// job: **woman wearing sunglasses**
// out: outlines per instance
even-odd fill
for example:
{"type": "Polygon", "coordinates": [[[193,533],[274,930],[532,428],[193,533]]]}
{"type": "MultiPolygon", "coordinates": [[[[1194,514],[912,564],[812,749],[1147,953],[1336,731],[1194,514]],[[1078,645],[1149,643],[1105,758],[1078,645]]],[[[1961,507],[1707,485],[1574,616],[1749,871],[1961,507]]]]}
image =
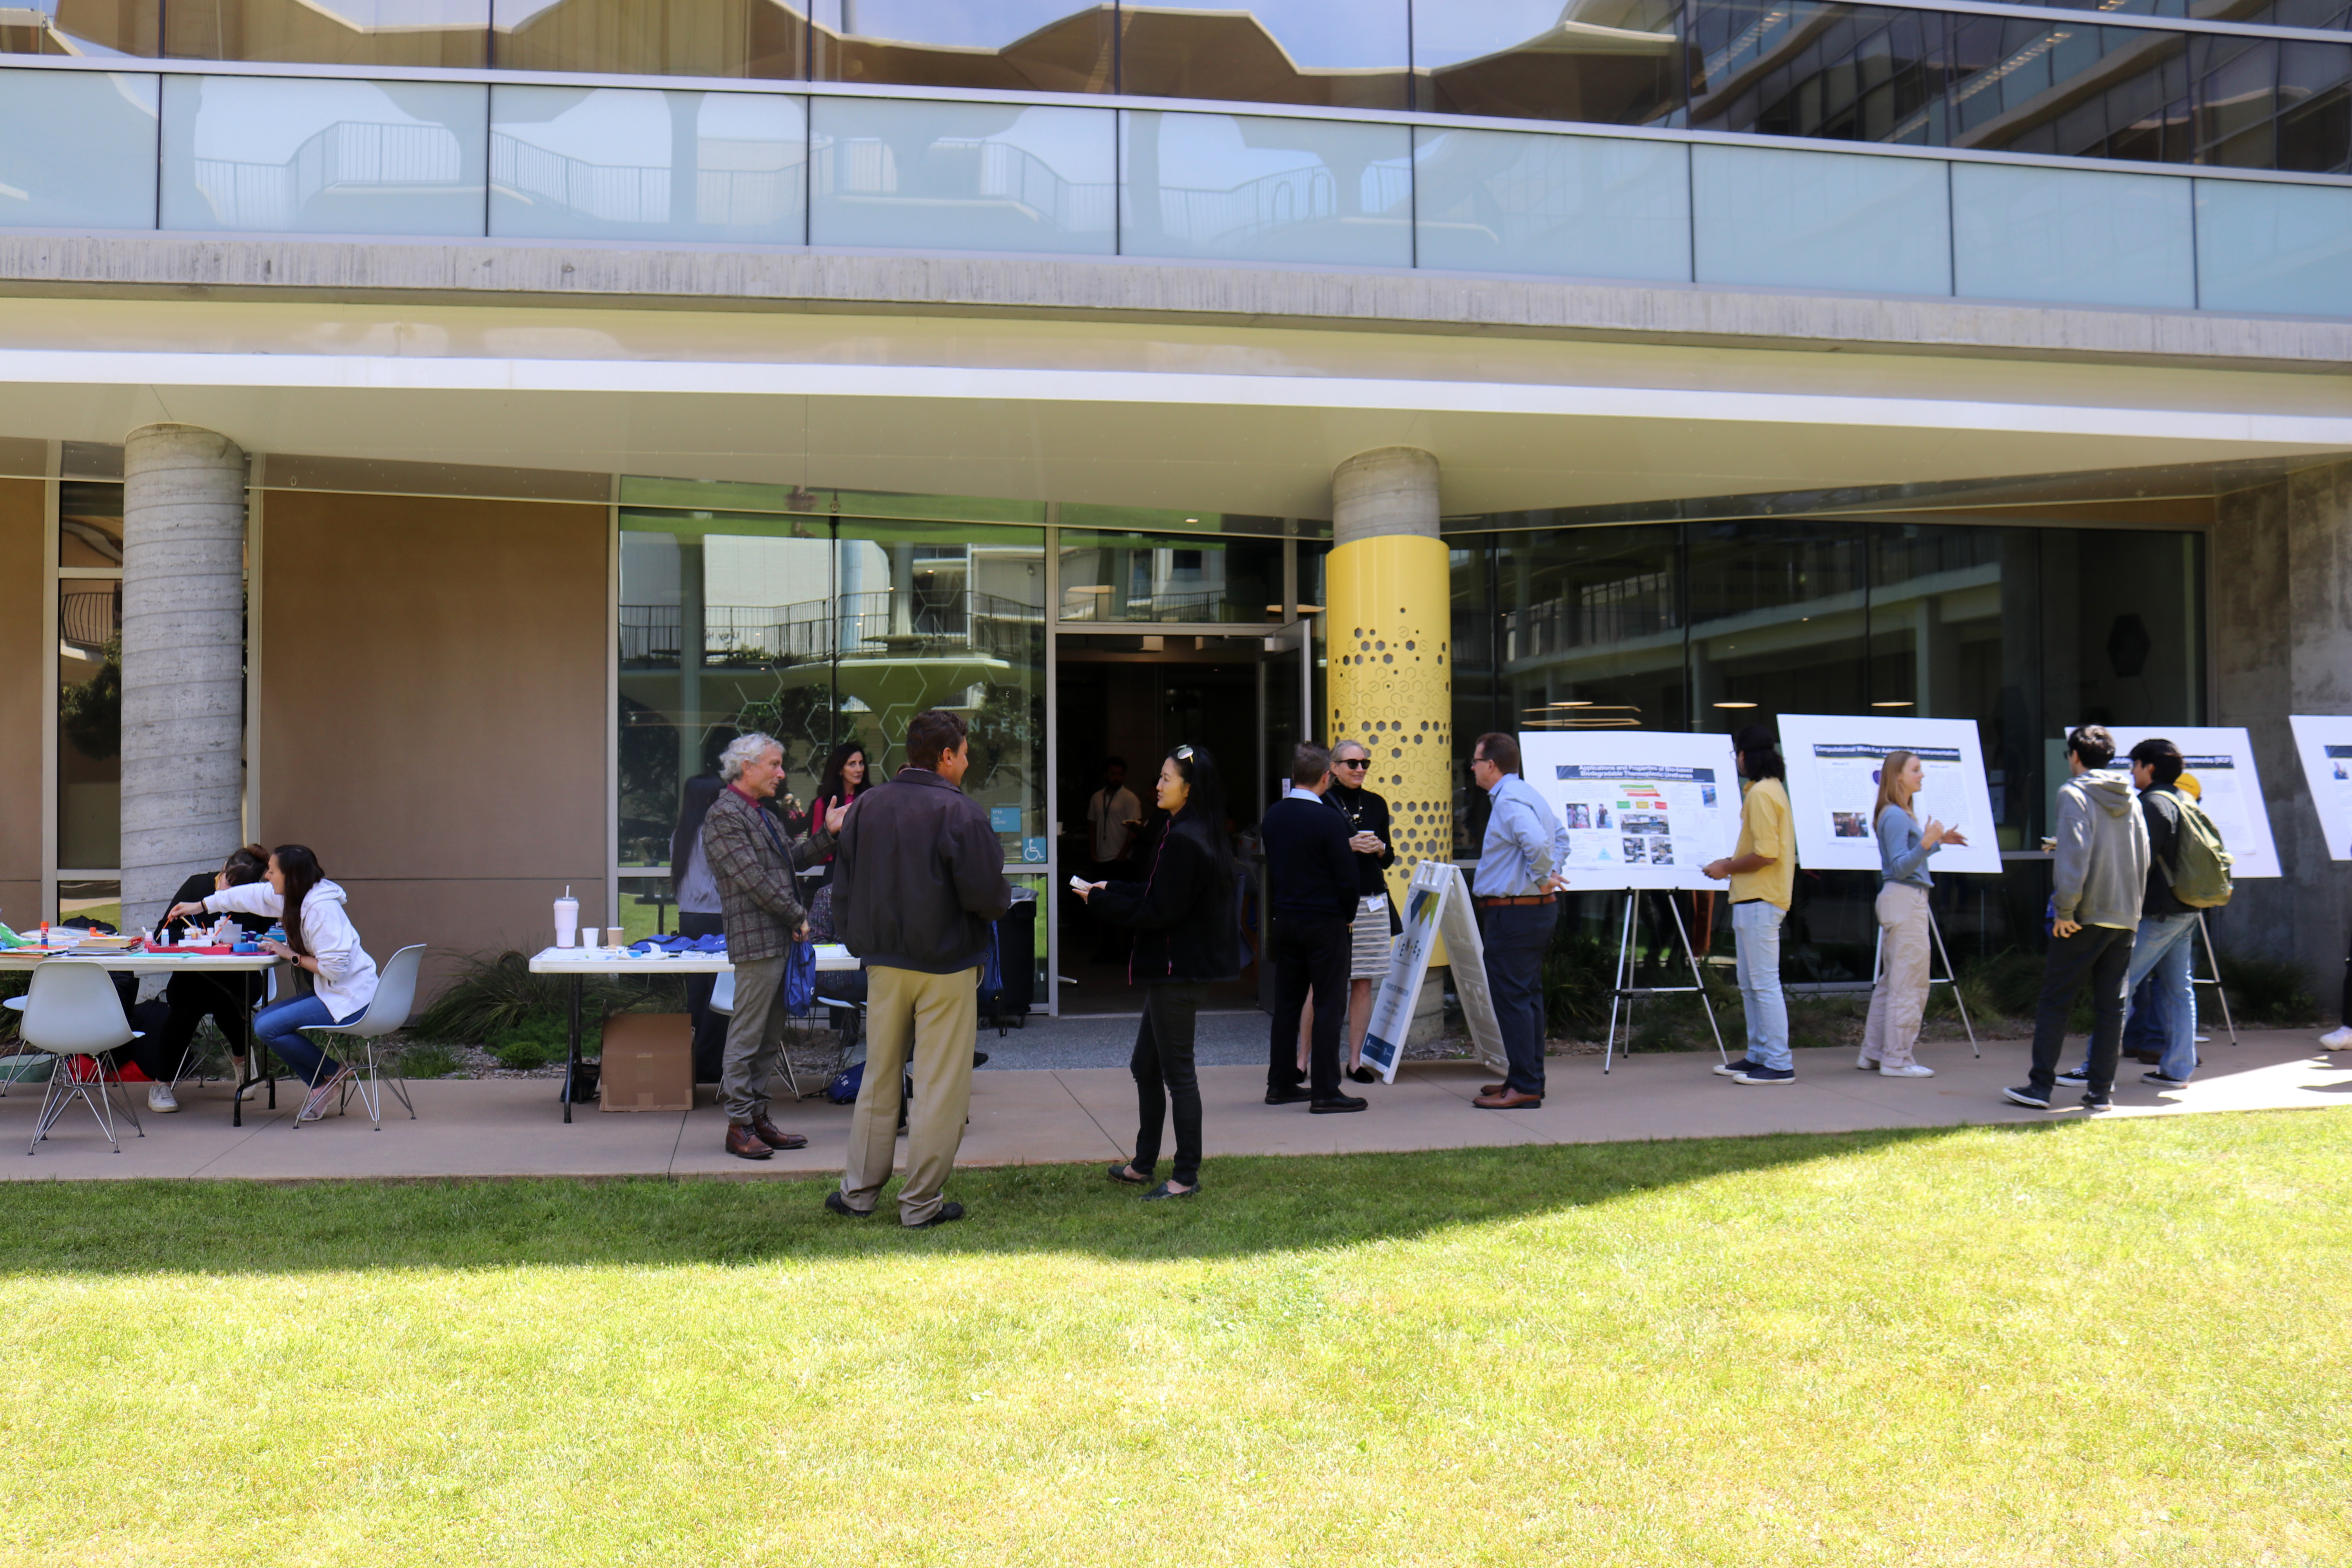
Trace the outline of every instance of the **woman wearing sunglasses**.
{"type": "MultiPolygon", "coordinates": [[[[1365,787],[1370,759],[1369,750],[1362,742],[1345,739],[1333,745],[1333,783],[1325,798],[1349,819],[1359,879],[1359,909],[1351,926],[1349,1003],[1349,1079],[1360,1083],[1373,1082],[1377,1075],[1362,1065],[1362,1048],[1369,1028],[1375,984],[1387,973],[1391,942],[1402,927],[1387,886],[1386,872],[1395,862],[1389,805],[1383,797],[1365,787]]],[[[1301,1026],[1300,1064],[1305,1068],[1312,1015],[1312,1002],[1301,1026]]]]}
{"type": "Polygon", "coordinates": [[[1141,1195],[1148,1199],[1188,1197],[1200,1191],[1202,1107],[1194,1058],[1196,1017],[1210,984],[1239,976],[1239,950],[1234,868],[1223,832],[1224,801],[1215,765],[1206,748],[1185,745],[1171,751],[1160,770],[1155,799],[1168,818],[1143,882],[1093,882],[1078,889],[1092,913],[1113,924],[1134,929],[1129,980],[1145,987],[1144,1005],[1130,1067],[1138,1087],[1139,1122],[1133,1160],[1108,1169],[1112,1181],[1141,1185],[1151,1182],[1171,1100],[1176,1150],[1171,1177],[1141,1195]]]}

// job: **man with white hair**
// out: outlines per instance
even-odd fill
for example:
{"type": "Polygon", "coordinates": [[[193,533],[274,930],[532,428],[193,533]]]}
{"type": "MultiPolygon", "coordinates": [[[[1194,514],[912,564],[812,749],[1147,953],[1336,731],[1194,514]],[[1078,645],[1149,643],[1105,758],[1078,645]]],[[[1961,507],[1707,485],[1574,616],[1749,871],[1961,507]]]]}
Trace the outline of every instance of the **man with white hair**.
{"type": "Polygon", "coordinates": [[[706,863],[719,889],[728,955],[735,973],[736,998],[722,1056],[720,1102],[730,1120],[724,1149],[741,1159],[767,1160],[774,1150],[803,1147],[807,1138],[776,1129],[770,1116],[768,1089],[783,1050],[783,981],[791,944],[806,937],[806,913],[797,898],[794,873],[830,854],[849,805],[838,804],[798,844],[790,846],[763,803],[774,795],[786,771],[781,744],[766,733],[753,732],[732,741],[720,756],[721,790],[704,819],[701,840],[706,863]]]}

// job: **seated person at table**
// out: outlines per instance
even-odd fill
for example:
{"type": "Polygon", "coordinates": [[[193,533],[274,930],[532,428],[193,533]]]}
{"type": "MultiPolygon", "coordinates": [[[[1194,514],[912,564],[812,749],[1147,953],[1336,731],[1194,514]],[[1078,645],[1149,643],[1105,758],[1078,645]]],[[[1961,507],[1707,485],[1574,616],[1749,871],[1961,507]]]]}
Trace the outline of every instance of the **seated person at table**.
{"type": "Polygon", "coordinates": [[[346,892],[326,878],[311,849],[299,845],[281,845],[269,854],[265,880],[215,891],[197,903],[175,903],[166,917],[173,920],[198,913],[245,913],[281,919],[289,940],[262,943],[265,950],[291,962],[310,979],[310,993],[268,1006],[254,1019],[254,1035],[312,1088],[299,1121],[316,1121],[351,1071],[299,1032],[301,1028],[349,1024],[363,1014],[376,990],[377,973],[345,910],[346,892]]]}
{"type": "MultiPolygon", "coordinates": [[[[172,975],[163,1000],[168,1011],[163,1021],[118,1054],[136,1063],[151,1080],[147,1101],[152,1111],[169,1112],[178,1110],[171,1080],[179,1069],[196,1030],[205,1016],[211,1016],[228,1043],[234,1082],[243,1083],[249,1045],[251,1012],[257,978],[252,974],[202,972],[172,975]]],[[[233,852],[218,872],[190,876],[174,895],[173,906],[198,903],[210,893],[261,881],[266,873],[268,851],[258,846],[245,846],[233,852]]],[[[160,922],[155,940],[176,939],[210,922],[185,918],[160,922]]],[[[270,919],[255,913],[231,916],[244,934],[257,937],[270,928],[270,919]]]]}

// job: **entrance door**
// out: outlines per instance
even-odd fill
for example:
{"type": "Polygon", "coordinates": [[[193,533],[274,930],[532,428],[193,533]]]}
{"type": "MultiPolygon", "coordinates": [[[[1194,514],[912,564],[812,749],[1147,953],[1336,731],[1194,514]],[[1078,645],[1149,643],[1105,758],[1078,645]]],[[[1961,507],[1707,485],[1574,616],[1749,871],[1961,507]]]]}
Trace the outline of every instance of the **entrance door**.
{"type": "MultiPolygon", "coordinates": [[[[1160,824],[1153,787],[1162,758],[1180,743],[1205,750],[1218,767],[1227,797],[1227,826],[1241,847],[1253,894],[1260,890],[1253,853],[1256,823],[1278,793],[1305,708],[1306,628],[1293,625],[1266,633],[1060,630],[1048,682],[1055,717],[1059,881],[1053,903],[1052,951],[1057,954],[1055,994],[1063,1013],[1134,1014],[1140,1001],[1126,973],[1129,933],[1093,920],[1066,884],[1072,874],[1097,879],[1143,879],[1160,824]]],[[[1258,1006],[1257,965],[1217,991],[1207,1005],[1213,1010],[1258,1006]]],[[[1252,897],[1245,914],[1254,921],[1259,900],[1252,897]]]]}

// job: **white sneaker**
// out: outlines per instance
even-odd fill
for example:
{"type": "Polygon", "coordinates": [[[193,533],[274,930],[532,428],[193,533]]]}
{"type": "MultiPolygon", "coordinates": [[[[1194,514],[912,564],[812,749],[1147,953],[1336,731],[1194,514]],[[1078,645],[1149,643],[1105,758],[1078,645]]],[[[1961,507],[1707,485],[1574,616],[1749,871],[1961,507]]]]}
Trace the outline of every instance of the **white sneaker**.
{"type": "Polygon", "coordinates": [[[2347,1024],[2320,1037],[2318,1043],[2321,1049],[2329,1050],[2352,1049],[2352,1024],[2347,1024]]]}
{"type": "Polygon", "coordinates": [[[1915,1062],[1902,1065],[1882,1062],[1877,1068],[1881,1076],[1917,1079],[1935,1077],[1934,1069],[1915,1062]]]}
{"type": "Polygon", "coordinates": [[[147,1105],[150,1111],[160,1114],[175,1112],[179,1107],[170,1085],[160,1082],[151,1082],[148,1089],[147,1105]]]}
{"type": "Polygon", "coordinates": [[[1873,1058],[1865,1053],[1858,1055],[1855,1064],[1857,1070],[1869,1071],[1877,1068],[1880,1065],[1876,1058],[1873,1058]]]}

